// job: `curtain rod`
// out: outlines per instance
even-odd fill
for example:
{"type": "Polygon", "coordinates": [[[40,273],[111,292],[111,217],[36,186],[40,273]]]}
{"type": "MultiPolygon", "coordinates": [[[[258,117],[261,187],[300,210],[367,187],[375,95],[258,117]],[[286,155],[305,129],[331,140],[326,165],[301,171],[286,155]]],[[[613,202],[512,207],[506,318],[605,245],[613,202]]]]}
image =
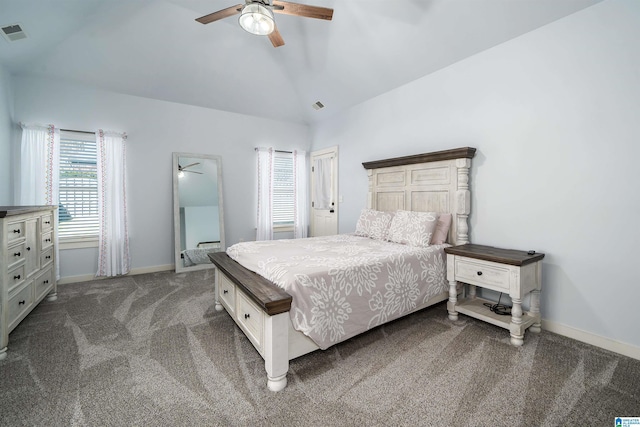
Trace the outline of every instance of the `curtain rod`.
{"type": "Polygon", "coordinates": [[[95,135],[95,132],[85,131],[78,130],[64,129],[60,129],[60,131],[73,132],[79,133],[90,134],[95,135]]]}

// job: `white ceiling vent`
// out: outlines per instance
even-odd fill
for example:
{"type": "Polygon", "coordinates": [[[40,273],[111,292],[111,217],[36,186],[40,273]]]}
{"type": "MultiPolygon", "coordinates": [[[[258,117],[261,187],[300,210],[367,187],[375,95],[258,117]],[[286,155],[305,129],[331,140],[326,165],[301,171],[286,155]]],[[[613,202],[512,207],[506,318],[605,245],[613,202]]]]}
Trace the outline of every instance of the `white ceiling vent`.
{"type": "Polygon", "coordinates": [[[312,104],[312,105],[315,110],[319,110],[323,108],[324,108],[324,104],[323,104],[319,101],[315,102],[317,103],[312,104]]]}
{"type": "Polygon", "coordinates": [[[11,24],[13,25],[3,26],[1,29],[2,36],[8,41],[11,42],[27,38],[27,34],[23,30],[20,24],[11,24]]]}

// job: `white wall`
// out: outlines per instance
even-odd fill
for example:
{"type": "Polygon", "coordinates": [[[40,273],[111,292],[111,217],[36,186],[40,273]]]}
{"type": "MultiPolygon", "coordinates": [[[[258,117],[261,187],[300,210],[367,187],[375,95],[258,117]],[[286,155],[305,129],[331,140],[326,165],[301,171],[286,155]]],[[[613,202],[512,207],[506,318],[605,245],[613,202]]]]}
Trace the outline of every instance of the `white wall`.
{"type": "Polygon", "coordinates": [[[9,74],[4,67],[0,66],[0,206],[7,206],[13,203],[12,175],[11,163],[12,153],[11,149],[12,127],[12,100],[10,91],[9,74]]]}
{"type": "Polygon", "coordinates": [[[608,0],[465,60],[353,108],[346,114],[327,120],[313,130],[313,150],[335,145],[340,147],[340,193],[345,198],[340,210],[340,232],[353,231],[360,209],[366,205],[367,179],[360,162],[466,146],[478,148],[470,178],[473,192],[470,225],[472,243],[545,252],[542,315],[551,324],[562,325],[640,348],[639,315],[640,288],[634,269],[640,232],[637,222],[640,202],[636,171],[640,155],[640,2],[633,0],[608,0]]]}
{"type": "MultiPolygon", "coordinates": [[[[308,150],[310,138],[307,126],[292,124],[197,107],[113,93],[53,80],[14,76],[12,80],[16,120],[28,123],[52,123],[62,128],[78,130],[93,130],[97,128],[127,132],[128,205],[132,268],[148,268],[173,264],[172,152],[187,152],[220,155],[222,160],[225,229],[227,245],[255,238],[255,198],[252,191],[255,185],[255,146],[270,144],[284,150],[300,149],[308,150]]],[[[97,249],[82,249],[61,251],[61,277],[94,274],[97,269],[97,249]]]]}

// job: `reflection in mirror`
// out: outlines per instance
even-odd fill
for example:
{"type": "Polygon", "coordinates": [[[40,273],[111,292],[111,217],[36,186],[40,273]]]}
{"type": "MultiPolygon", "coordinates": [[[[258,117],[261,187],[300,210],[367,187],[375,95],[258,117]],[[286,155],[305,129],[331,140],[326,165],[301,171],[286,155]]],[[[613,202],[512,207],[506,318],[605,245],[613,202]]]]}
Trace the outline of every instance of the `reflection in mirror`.
{"type": "Polygon", "coordinates": [[[173,179],[175,262],[177,272],[210,268],[214,267],[207,256],[208,252],[225,251],[223,212],[221,156],[187,153],[173,153],[173,165],[172,169],[173,179]]]}

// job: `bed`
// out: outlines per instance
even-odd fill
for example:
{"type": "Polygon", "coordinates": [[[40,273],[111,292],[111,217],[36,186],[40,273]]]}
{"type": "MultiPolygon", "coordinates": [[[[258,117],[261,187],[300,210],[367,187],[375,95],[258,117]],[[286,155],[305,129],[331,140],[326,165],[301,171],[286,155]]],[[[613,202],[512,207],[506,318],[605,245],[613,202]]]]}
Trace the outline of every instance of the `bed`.
{"type": "Polygon", "coordinates": [[[326,348],[379,325],[448,299],[452,292],[455,297],[457,289],[446,281],[444,247],[468,243],[468,218],[470,211],[469,171],[475,148],[466,147],[456,149],[363,163],[369,178],[367,208],[376,212],[424,216],[427,212],[450,213],[452,218],[445,243],[418,248],[354,234],[281,241],[239,243],[222,252],[208,254],[216,266],[215,289],[216,309],[227,311],[264,359],[268,388],[273,391],[284,390],[290,360],[316,350],[326,348]],[[348,300],[336,290],[344,289],[354,283],[349,292],[354,298],[361,297],[362,301],[348,300]],[[376,282],[364,278],[373,270],[380,281],[376,282]],[[349,275],[359,276],[358,282],[344,277],[349,275]],[[415,272],[408,267],[411,262],[416,268],[415,272]],[[354,263],[361,257],[362,263],[354,263]]]}

